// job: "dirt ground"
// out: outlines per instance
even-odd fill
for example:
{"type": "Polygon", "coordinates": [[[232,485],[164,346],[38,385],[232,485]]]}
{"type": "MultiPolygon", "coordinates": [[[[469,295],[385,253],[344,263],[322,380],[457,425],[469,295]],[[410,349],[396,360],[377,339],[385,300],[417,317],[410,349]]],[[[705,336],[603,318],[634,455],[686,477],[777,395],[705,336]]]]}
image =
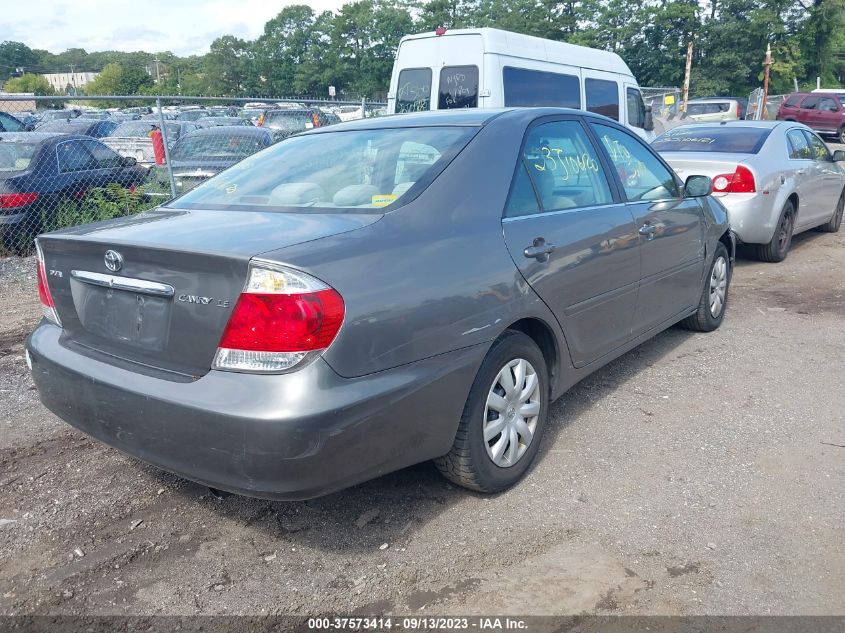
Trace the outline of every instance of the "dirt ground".
{"type": "Polygon", "coordinates": [[[726,319],[720,331],[705,335],[670,329],[582,382],[555,404],[538,464],[516,488],[497,496],[481,496],[449,485],[426,463],[315,501],[288,503],[228,497],[219,501],[203,487],[160,472],[74,431],[41,407],[25,366],[22,343],[39,316],[33,259],[0,261],[0,614],[305,614],[318,612],[420,614],[845,614],[845,362],[845,236],[810,232],[797,237],[788,261],[774,266],[740,258],[735,272],[726,319]]]}

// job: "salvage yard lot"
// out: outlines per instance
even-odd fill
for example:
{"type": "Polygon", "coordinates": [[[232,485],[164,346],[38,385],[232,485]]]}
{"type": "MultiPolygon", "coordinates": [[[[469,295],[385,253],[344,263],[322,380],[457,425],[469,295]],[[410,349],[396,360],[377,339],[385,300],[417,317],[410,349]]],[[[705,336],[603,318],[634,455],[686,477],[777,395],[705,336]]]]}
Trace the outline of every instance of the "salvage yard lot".
{"type": "Polygon", "coordinates": [[[524,480],[508,492],[486,498],[449,485],[427,463],[309,502],[272,502],[231,496],[218,501],[203,487],[160,472],[80,434],[47,412],[38,402],[23,356],[23,340],[39,316],[33,258],[0,260],[0,574],[0,613],[9,614],[421,613],[804,614],[845,613],[845,447],[845,281],[845,232],[834,235],[811,231],[796,237],[788,260],[776,266],[739,258],[723,328],[706,336],[672,328],[595,373],[554,404],[539,461],[524,480]]]}

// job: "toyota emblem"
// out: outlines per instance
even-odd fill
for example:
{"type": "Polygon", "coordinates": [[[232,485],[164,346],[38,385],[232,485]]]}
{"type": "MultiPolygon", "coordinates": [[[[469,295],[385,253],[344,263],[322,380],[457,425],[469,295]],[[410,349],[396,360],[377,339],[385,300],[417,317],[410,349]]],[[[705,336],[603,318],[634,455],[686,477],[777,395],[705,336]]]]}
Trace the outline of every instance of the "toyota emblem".
{"type": "Polygon", "coordinates": [[[119,252],[112,250],[106,250],[104,257],[104,261],[106,268],[113,272],[119,271],[123,265],[123,256],[119,252]]]}

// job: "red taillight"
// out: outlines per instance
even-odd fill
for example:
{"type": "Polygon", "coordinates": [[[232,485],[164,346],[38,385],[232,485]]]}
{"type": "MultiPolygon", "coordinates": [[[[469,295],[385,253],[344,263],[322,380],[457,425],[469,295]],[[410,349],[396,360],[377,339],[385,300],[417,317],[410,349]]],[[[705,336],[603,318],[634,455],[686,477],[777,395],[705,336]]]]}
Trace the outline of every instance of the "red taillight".
{"type": "Polygon", "coordinates": [[[739,165],[733,174],[720,174],[713,178],[713,184],[712,191],[718,193],[752,193],[756,192],[756,185],[754,177],[751,171],[743,165],[739,165]]]}
{"type": "Polygon", "coordinates": [[[252,266],[246,287],[237,300],[221,339],[213,368],[240,371],[283,371],[293,368],[309,356],[326,349],[334,340],[343,322],[345,309],[343,299],[337,291],[309,275],[289,269],[252,266]]]}
{"type": "Polygon", "coordinates": [[[447,30],[444,26],[439,26],[435,28],[435,33],[437,36],[441,36],[445,34],[447,30]]]}
{"type": "Polygon", "coordinates": [[[33,203],[38,199],[39,195],[37,192],[27,192],[23,193],[8,193],[0,194],[0,208],[6,209],[22,207],[33,203]]]}
{"type": "Polygon", "coordinates": [[[737,119],[742,119],[741,108],[740,104],[738,103],[737,102],[736,113],[737,119]]]}
{"type": "Polygon", "coordinates": [[[344,314],[344,304],[339,294],[333,288],[306,294],[259,294],[243,293],[238,299],[220,343],[221,348],[255,351],[280,352],[307,352],[326,348],[332,342],[340,327],[344,314]]]}
{"type": "Polygon", "coordinates": [[[42,305],[42,312],[44,317],[57,325],[61,325],[47,281],[46,268],[43,255],[40,245],[36,240],[37,269],[38,289],[40,301],[42,305]]]}

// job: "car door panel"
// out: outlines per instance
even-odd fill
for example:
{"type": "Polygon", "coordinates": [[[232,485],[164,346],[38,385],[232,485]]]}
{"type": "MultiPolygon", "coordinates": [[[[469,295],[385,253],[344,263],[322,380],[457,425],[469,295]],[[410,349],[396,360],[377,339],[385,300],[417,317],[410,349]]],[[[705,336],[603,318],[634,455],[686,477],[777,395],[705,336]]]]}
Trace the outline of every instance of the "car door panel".
{"type": "Polygon", "coordinates": [[[555,315],[565,334],[573,365],[581,368],[630,341],[640,272],[639,245],[633,217],[607,178],[608,165],[601,158],[582,123],[576,118],[563,118],[536,126],[527,133],[503,222],[505,242],[513,260],[525,279],[555,315]]]}
{"type": "Polygon", "coordinates": [[[812,160],[809,168],[811,175],[810,187],[814,193],[812,207],[805,210],[802,225],[815,226],[829,219],[837,203],[842,190],[842,173],[834,161],[825,143],[814,133],[804,130],[805,135],[809,143],[812,160]]]}
{"type": "Polygon", "coordinates": [[[641,273],[636,312],[633,325],[633,335],[637,336],[671,320],[680,318],[694,307],[699,295],[705,257],[703,211],[699,199],[684,198],[674,174],[651,150],[629,132],[603,124],[592,123],[591,126],[610,162],[614,165],[620,188],[628,201],[628,208],[634,218],[640,244],[641,273]]]}

